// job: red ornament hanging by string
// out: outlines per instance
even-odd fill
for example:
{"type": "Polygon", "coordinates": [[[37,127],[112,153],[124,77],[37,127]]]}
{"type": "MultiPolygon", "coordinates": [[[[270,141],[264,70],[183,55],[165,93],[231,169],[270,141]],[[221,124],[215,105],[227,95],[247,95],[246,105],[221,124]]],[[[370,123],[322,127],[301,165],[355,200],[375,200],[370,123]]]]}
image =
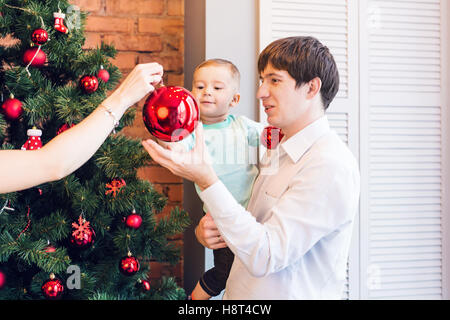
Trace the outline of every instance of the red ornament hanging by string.
{"type": "Polygon", "coordinates": [[[96,236],[94,231],[89,222],[84,219],[83,215],[79,215],[78,223],[72,223],[73,231],[69,239],[71,245],[77,248],[81,249],[85,249],[91,246],[94,242],[96,236]]]}
{"type": "Polygon", "coordinates": [[[106,83],[109,80],[110,76],[109,72],[101,66],[100,69],[97,74],[97,78],[101,79],[102,81],[106,83]]]}
{"type": "Polygon", "coordinates": [[[99,82],[98,84],[98,80],[95,76],[91,76],[87,75],[85,76],[83,76],[80,81],[81,88],[87,93],[91,93],[95,92],[98,88],[99,82]]]}
{"type": "Polygon", "coordinates": [[[74,126],[76,125],[73,122],[70,126],[67,124],[63,124],[58,130],[56,134],[58,135],[67,130],[73,127],[74,126]]]}
{"type": "Polygon", "coordinates": [[[0,290],[5,286],[6,282],[6,276],[4,272],[0,269],[0,290]]]}
{"type": "Polygon", "coordinates": [[[133,256],[132,256],[131,252],[128,252],[128,255],[122,258],[119,262],[119,271],[123,274],[127,276],[131,276],[135,274],[139,271],[140,267],[140,265],[138,259],[133,256]]]}
{"type": "Polygon", "coordinates": [[[1,106],[1,110],[7,119],[12,121],[16,120],[20,118],[23,112],[23,105],[21,101],[17,99],[16,100],[12,94],[11,93],[10,98],[9,98],[4,101],[1,106]]]}
{"type": "Polygon", "coordinates": [[[64,24],[65,14],[61,12],[61,10],[58,11],[60,12],[55,12],[53,13],[54,19],[54,28],[58,31],[62,33],[66,34],[70,31],[68,29],[64,24]]]}
{"type": "Polygon", "coordinates": [[[127,226],[134,229],[138,229],[141,225],[142,223],[142,217],[133,210],[133,213],[127,217],[125,222],[127,226]]]}
{"type": "Polygon", "coordinates": [[[49,279],[45,281],[41,287],[41,290],[43,294],[47,299],[54,300],[60,299],[64,291],[64,287],[61,281],[62,280],[57,279],[53,273],[51,273],[49,279]]]}
{"type": "Polygon", "coordinates": [[[39,45],[45,44],[48,40],[48,35],[47,31],[41,28],[35,30],[34,31],[31,36],[31,39],[34,44],[39,45]]]}
{"type": "Polygon", "coordinates": [[[151,287],[151,286],[149,281],[144,279],[139,279],[137,282],[136,287],[140,289],[142,292],[146,292],[150,291],[151,287]]]}
{"type": "Polygon", "coordinates": [[[21,150],[37,150],[41,148],[42,147],[42,143],[41,139],[42,131],[38,129],[34,126],[33,129],[28,129],[27,132],[28,138],[26,142],[22,145],[21,150]]]}
{"type": "Polygon", "coordinates": [[[143,120],[149,132],[157,138],[164,141],[180,141],[194,131],[199,119],[199,109],[196,101],[189,91],[181,87],[171,86],[163,86],[152,93],[145,103],[143,110],[143,120]]]}

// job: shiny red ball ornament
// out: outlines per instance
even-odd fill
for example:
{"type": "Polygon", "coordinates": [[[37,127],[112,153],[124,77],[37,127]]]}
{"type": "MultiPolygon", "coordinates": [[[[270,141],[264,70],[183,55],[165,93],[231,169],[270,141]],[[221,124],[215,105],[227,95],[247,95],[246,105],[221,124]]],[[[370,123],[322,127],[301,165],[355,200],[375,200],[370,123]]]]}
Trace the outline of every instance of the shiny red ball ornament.
{"type": "Polygon", "coordinates": [[[101,66],[100,69],[97,74],[97,78],[101,79],[102,81],[106,83],[109,80],[110,76],[109,72],[102,67],[104,66],[101,66]]]}
{"type": "Polygon", "coordinates": [[[275,149],[278,145],[284,135],[279,128],[277,128],[272,126],[268,126],[263,129],[261,136],[261,143],[268,149],[275,149]]]}
{"type": "Polygon", "coordinates": [[[134,229],[138,229],[141,226],[142,222],[142,217],[139,215],[135,213],[133,213],[127,217],[125,222],[127,226],[134,229]]]}
{"type": "Polygon", "coordinates": [[[0,270],[0,289],[1,289],[5,286],[6,282],[6,276],[4,272],[0,270]]]}
{"type": "Polygon", "coordinates": [[[87,221],[80,215],[79,220],[78,218],[78,223],[72,223],[73,230],[69,239],[71,245],[76,248],[81,249],[85,249],[90,247],[94,242],[96,236],[94,231],[89,222],[87,221]]]}
{"type": "Polygon", "coordinates": [[[38,47],[34,47],[26,50],[23,56],[23,61],[25,65],[29,65],[35,67],[40,67],[44,65],[46,61],[47,57],[45,53],[42,49],[38,47]]]}
{"type": "Polygon", "coordinates": [[[31,38],[32,42],[37,45],[41,45],[47,42],[48,40],[48,35],[47,31],[41,28],[37,29],[32,33],[31,38]]]}
{"type": "Polygon", "coordinates": [[[137,284],[136,287],[141,289],[142,292],[146,292],[150,291],[151,287],[150,282],[147,280],[139,279],[137,284]]]}
{"type": "Polygon", "coordinates": [[[80,81],[80,84],[83,90],[87,93],[91,93],[95,92],[98,88],[98,84],[99,85],[97,77],[93,76],[85,75],[87,76],[83,76],[80,81]]]}
{"type": "Polygon", "coordinates": [[[127,276],[131,276],[135,274],[139,271],[140,267],[139,261],[129,252],[127,256],[123,257],[119,262],[119,271],[123,274],[127,276]]]}
{"type": "Polygon", "coordinates": [[[76,125],[73,122],[70,126],[67,124],[63,124],[58,130],[56,134],[58,135],[67,130],[73,127],[74,126],[76,125]]]}
{"type": "Polygon", "coordinates": [[[50,279],[46,280],[42,286],[41,285],[41,290],[43,294],[47,299],[54,300],[61,298],[62,295],[64,291],[64,287],[61,281],[62,280],[57,279],[54,274],[50,274],[50,279]]]}
{"type": "Polygon", "coordinates": [[[163,86],[152,93],[146,101],[143,110],[143,120],[148,130],[152,135],[161,140],[175,142],[183,139],[193,132],[198,123],[199,115],[199,109],[196,101],[189,91],[181,87],[173,86],[163,86]]]}
{"type": "Polygon", "coordinates": [[[1,107],[1,110],[3,114],[4,114],[6,118],[13,121],[19,119],[23,112],[22,103],[20,100],[16,99],[12,96],[4,101],[1,107]]]}

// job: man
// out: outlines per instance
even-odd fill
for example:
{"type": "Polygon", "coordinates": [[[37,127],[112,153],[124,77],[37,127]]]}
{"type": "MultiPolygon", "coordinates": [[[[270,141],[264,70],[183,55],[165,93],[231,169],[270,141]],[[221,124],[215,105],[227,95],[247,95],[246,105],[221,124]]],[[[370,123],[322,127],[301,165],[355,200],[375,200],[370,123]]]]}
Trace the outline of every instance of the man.
{"type": "Polygon", "coordinates": [[[219,180],[203,155],[202,126],[198,125],[196,147],[187,155],[163,148],[152,141],[142,142],[153,159],[176,174],[193,181],[203,190],[199,195],[211,214],[201,219],[196,231],[197,238],[204,245],[214,249],[227,245],[236,256],[227,282],[224,299],[341,299],[354,218],[358,206],[359,192],[359,174],[357,162],[347,147],[331,129],[324,113],[337,93],[339,85],[339,74],[334,60],[329,50],[313,37],[291,37],[274,41],[260,54],[258,65],[261,82],[257,95],[261,100],[270,125],[280,128],[285,136],[274,153],[266,154],[263,163],[276,164],[276,170],[262,171],[256,180],[247,210],[240,206],[219,180]]]}

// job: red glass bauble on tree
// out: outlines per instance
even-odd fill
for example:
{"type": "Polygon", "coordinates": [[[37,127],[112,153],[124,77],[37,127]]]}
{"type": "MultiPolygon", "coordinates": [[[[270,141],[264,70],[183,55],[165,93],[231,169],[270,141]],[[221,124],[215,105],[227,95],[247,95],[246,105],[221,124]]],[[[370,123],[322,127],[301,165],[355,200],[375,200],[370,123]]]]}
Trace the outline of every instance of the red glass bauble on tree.
{"type": "Polygon", "coordinates": [[[279,128],[278,128],[271,126],[266,126],[262,132],[261,137],[261,143],[268,149],[275,149],[278,145],[284,135],[279,128]]]}
{"type": "Polygon", "coordinates": [[[26,50],[23,56],[23,61],[25,65],[29,65],[35,67],[40,67],[44,65],[46,61],[47,57],[45,53],[46,52],[43,52],[41,48],[37,47],[33,48],[31,48],[26,50]]]}
{"type": "Polygon", "coordinates": [[[142,292],[146,292],[150,291],[151,287],[149,280],[139,279],[136,285],[137,288],[141,289],[142,292]]]}
{"type": "Polygon", "coordinates": [[[133,211],[133,213],[126,218],[125,222],[127,226],[134,229],[137,229],[141,226],[142,222],[142,218],[140,215],[135,213],[135,211],[133,211]]]}
{"type": "Polygon", "coordinates": [[[91,246],[94,242],[96,236],[94,231],[90,225],[91,224],[87,221],[80,215],[79,220],[78,218],[78,223],[72,223],[73,230],[69,239],[72,246],[79,249],[85,249],[91,246]]]}
{"type": "Polygon", "coordinates": [[[32,33],[31,38],[32,42],[37,45],[41,45],[47,42],[48,40],[48,35],[47,31],[41,28],[37,29],[32,33]]]}
{"type": "Polygon", "coordinates": [[[3,114],[4,114],[6,118],[13,121],[19,119],[23,112],[22,103],[19,99],[15,99],[13,95],[11,95],[10,98],[6,99],[3,103],[1,107],[1,110],[3,114]]]}
{"type": "Polygon", "coordinates": [[[47,299],[54,300],[61,298],[62,295],[64,291],[64,287],[61,281],[62,280],[57,279],[54,274],[51,274],[49,279],[45,281],[41,287],[41,290],[43,294],[47,299]]]}
{"type": "Polygon", "coordinates": [[[119,271],[123,274],[127,276],[131,276],[135,274],[139,271],[140,267],[140,265],[138,259],[133,256],[132,256],[131,252],[128,252],[128,255],[122,258],[119,262],[119,271]]]}
{"type": "Polygon", "coordinates": [[[84,76],[83,76],[80,81],[80,84],[83,90],[87,93],[91,93],[95,92],[98,88],[99,82],[98,84],[98,80],[95,76],[91,76],[88,75],[84,76]]]}
{"type": "Polygon", "coordinates": [[[73,122],[70,126],[67,124],[63,124],[58,130],[56,134],[57,135],[58,135],[67,130],[73,127],[74,126],[76,125],[73,122]]]}
{"type": "Polygon", "coordinates": [[[189,91],[181,87],[171,86],[163,86],[152,93],[146,101],[143,110],[143,119],[147,128],[152,135],[161,140],[175,142],[183,139],[195,130],[199,117],[199,109],[196,101],[189,91]]]}
{"type": "Polygon", "coordinates": [[[97,74],[97,78],[101,79],[102,81],[106,83],[109,80],[110,76],[109,72],[102,67],[104,66],[101,66],[100,69],[97,74]]]}

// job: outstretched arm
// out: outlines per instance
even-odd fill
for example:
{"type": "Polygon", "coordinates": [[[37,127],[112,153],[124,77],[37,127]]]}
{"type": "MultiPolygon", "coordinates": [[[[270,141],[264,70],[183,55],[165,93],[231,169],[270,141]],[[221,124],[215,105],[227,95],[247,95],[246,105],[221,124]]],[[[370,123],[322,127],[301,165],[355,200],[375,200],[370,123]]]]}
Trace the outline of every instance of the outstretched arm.
{"type": "Polygon", "coordinates": [[[114,117],[106,110],[109,109],[115,116],[118,121],[128,108],[139,101],[148,93],[154,91],[154,86],[161,81],[163,73],[162,65],[155,63],[137,65],[115,92],[101,103],[90,115],[77,125],[57,136],[40,149],[32,151],[14,150],[6,150],[0,151],[0,193],[6,193],[26,189],[43,183],[60,179],[68,175],[77,169],[90,159],[111,132],[115,124],[114,117]]]}

